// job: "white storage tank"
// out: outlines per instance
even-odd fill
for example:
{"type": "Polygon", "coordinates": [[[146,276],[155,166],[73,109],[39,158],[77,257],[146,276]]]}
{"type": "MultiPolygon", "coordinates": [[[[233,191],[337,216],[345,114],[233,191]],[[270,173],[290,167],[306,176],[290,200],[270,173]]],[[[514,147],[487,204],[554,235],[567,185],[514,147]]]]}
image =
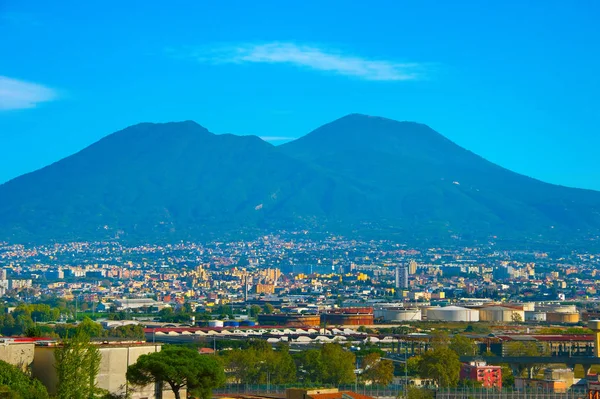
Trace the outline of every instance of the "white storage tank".
{"type": "Polygon", "coordinates": [[[537,310],[546,312],[547,313],[551,312],[552,313],[577,313],[577,310],[576,305],[567,305],[555,304],[551,304],[549,305],[541,305],[536,308],[537,310]]]}
{"type": "Polygon", "coordinates": [[[535,321],[537,322],[546,321],[546,314],[545,312],[535,311],[525,311],[525,321],[535,321]]]}
{"type": "Polygon", "coordinates": [[[479,309],[481,321],[502,322],[512,322],[521,321],[521,322],[525,320],[525,312],[522,310],[507,307],[499,306],[490,306],[479,309]]]}
{"type": "Polygon", "coordinates": [[[422,317],[421,309],[410,309],[399,307],[390,307],[384,309],[383,313],[383,317],[385,321],[391,322],[398,321],[421,321],[422,317]]]}
{"type": "Polygon", "coordinates": [[[427,320],[434,321],[461,321],[470,322],[479,321],[479,310],[455,306],[449,306],[447,307],[443,307],[431,308],[427,310],[427,320]]]}
{"type": "Polygon", "coordinates": [[[208,322],[208,327],[215,328],[220,328],[224,327],[224,322],[220,320],[212,320],[208,322]]]}

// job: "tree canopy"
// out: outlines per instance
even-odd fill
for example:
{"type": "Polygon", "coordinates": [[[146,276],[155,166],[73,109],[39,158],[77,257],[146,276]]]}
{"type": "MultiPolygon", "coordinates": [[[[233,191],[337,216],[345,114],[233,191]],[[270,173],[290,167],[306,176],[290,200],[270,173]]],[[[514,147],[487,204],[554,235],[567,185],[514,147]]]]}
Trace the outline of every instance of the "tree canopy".
{"type": "Polygon", "coordinates": [[[30,377],[17,367],[3,361],[0,361],[0,397],[3,397],[19,399],[47,399],[49,396],[46,389],[39,380],[30,377]]]}
{"type": "Polygon", "coordinates": [[[419,365],[419,371],[421,376],[435,380],[440,387],[454,387],[458,384],[461,365],[458,355],[452,350],[447,347],[440,347],[433,350],[427,351],[422,355],[419,365]]]}
{"type": "Polygon", "coordinates": [[[181,391],[184,387],[190,392],[204,399],[211,398],[212,390],[225,383],[225,376],[222,364],[218,357],[212,356],[200,355],[195,349],[179,346],[164,346],[161,351],[140,356],[135,364],[129,366],[127,370],[127,380],[134,385],[144,386],[153,383],[161,384],[166,383],[172,390],[176,399],[181,399],[181,391]]]}
{"type": "Polygon", "coordinates": [[[477,348],[475,343],[473,340],[461,335],[455,334],[451,339],[449,343],[449,348],[455,352],[459,356],[472,356],[476,354],[476,350],[477,348]]]}
{"type": "Polygon", "coordinates": [[[313,383],[327,383],[335,385],[348,384],[353,383],[356,378],[354,371],[356,359],[354,354],[343,349],[343,347],[337,344],[329,343],[322,345],[320,349],[312,349],[299,353],[296,358],[299,375],[304,382],[313,383]]]}
{"type": "Polygon", "coordinates": [[[93,398],[97,391],[96,384],[96,379],[99,369],[101,357],[98,347],[91,343],[88,335],[80,331],[75,336],[65,339],[60,347],[57,347],[54,353],[55,357],[55,367],[58,379],[57,392],[56,399],[67,399],[80,398],[82,399],[93,398]]]}
{"type": "Polygon", "coordinates": [[[362,359],[362,379],[365,381],[369,381],[374,384],[379,385],[386,386],[392,383],[394,375],[394,367],[391,360],[382,360],[380,354],[375,352],[370,353],[362,359]]]}

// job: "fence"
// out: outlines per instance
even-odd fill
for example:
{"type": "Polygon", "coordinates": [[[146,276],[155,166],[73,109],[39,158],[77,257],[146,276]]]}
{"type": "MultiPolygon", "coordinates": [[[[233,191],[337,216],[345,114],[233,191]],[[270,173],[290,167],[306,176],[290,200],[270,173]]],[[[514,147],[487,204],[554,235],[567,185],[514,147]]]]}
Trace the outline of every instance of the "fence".
{"type": "MultiPolygon", "coordinates": [[[[542,390],[520,390],[506,389],[500,390],[480,388],[442,388],[430,390],[434,399],[587,399],[587,390],[571,390],[565,393],[560,393],[542,390]]],[[[310,386],[302,385],[282,385],[264,384],[260,385],[250,384],[229,384],[214,391],[214,395],[261,395],[279,397],[285,397],[286,388],[303,388],[310,389],[310,386]]],[[[341,391],[353,391],[361,394],[378,398],[402,398],[407,396],[403,385],[380,386],[358,385],[343,385],[336,387],[341,391]]],[[[332,387],[325,385],[319,385],[312,388],[332,387]]]]}

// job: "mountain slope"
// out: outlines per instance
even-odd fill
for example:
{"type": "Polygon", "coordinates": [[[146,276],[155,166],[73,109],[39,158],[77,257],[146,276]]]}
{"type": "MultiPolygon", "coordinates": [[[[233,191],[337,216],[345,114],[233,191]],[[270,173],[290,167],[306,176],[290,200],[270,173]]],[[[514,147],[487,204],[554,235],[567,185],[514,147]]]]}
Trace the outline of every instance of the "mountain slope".
{"type": "Polygon", "coordinates": [[[396,235],[400,240],[439,241],[458,235],[466,239],[481,239],[492,235],[520,239],[570,239],[600,233],[600,193],[552,185],[506,170],[460,147],[424,125],[354,114],[341,118],[283,146],[275,147],[253,136],[215,135],[194,122],[136,125],[110,135],[75,154],[49,166],[0,185],[0,240],[23,241],[77,240],[118,238],[151,241],[207,238],[305,228],[367,237],[396,235]]]}
{"type": "Polygon", "coordinates": [[[193,122],[160,124],[140,124],[110,135],[80,152],[40,170],[20,177],[0,186],[0,230],[10,233],[2,238],[44,238],[67,239],[116,237],[121,234],[151,239],[160,237],[185,238],[249,227],[267,227],[273,218],[281,225],[294,222],[298,206],[312,216],[324,215],[327,208],[337,201],[354,201],[352,193],[339,189],[335,180],[317,173],[304,163],[287,157],[271,145],[253,136],[215,135],[193,122]]]}
{"type": "Polygon", "coordinates": [[[521,232],[531,234],[543,234],[555,229],[582,232],[592,232],[600,229],[600,193],[552,185],[506,170],[458,146],[425,125],[409,122],[399,122],[383,118],[352,114],[323,126],[303,137],[284,145],[280,149],[288,155],[312,164],[321,170],[352,181],[355,187],[369,196],[374,218],[384,218],[396,224],[419,230],[429,224],[465,234],[521,232]]]}

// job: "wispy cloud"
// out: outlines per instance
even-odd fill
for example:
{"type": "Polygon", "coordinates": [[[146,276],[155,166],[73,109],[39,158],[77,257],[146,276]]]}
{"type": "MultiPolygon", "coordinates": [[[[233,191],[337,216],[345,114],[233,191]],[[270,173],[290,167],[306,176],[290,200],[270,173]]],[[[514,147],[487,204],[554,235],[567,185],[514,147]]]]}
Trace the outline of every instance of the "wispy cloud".
{"type": "Polygon", "coordinates": [[[4,76],[0,76],[0,111],[5,110],[11,110],[32,108],[36,107],[39,103],[51,101],[57,98],[57,91],[39,84],[15,79],[4,76]]]}
{"type": "Polygon", "coordinates": [[[294,137],[278,136],[261,136],[260,138],[265,141],[283,141],[292,140],[296,139],[294,137]]]}
{"type": "Polygon", "coordinates": [[[288,64],[367,80],[380,81],[393,81],[414,80],[423,77],[424,66],[419,63],[405,63],[386,60],[366,58],[342,53],[333,49],[282,42],[274,42],[263,44],[251,44],[223,47],[206,51],[197,51],[192,54],[201,62],[234,63],[249,63],[288,64]]]}

